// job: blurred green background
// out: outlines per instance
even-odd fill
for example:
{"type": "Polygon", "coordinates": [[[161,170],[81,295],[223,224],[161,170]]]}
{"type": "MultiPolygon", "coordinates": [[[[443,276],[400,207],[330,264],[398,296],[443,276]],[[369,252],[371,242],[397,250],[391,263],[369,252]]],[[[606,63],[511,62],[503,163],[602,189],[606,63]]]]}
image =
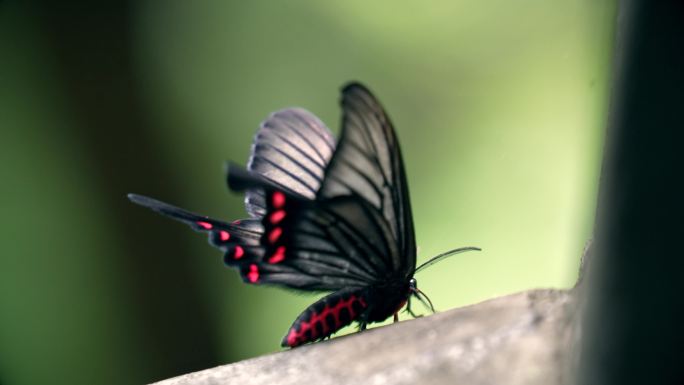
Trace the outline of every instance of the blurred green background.
{"type": "Polygon", "coordinates": [[[2,194],[2,254],[0,258],[0,384],[118,384],[147,382],[279,350],[279,341],[293,320],[315,297],[242,284],[236,274],[222,265],[220,252],[209,247],[205,238],[180,225],[127,202],[126,192],[146,194],[201,213],[229,220],[244,216],[242,197],[226,191],[222,169],[224,160],[246,162],[251,139],[260,121],[276,109],[298,105],[316,113],[337,133],[339,120],[338,91],[343,82],[356,79],[368,85],[385,105],[398,130],[408,174],[421,261],[453,247],[480,246],[484,252],[464,254],[436,265],[416,278],[440,311],[531,288],[572,286],[581,252],[591,230],[608,97],[616,4],[614,0],[434,1],[312,1],[192,2],[175,0],[102,2],[0,2],[0,106],[2,194]]]}

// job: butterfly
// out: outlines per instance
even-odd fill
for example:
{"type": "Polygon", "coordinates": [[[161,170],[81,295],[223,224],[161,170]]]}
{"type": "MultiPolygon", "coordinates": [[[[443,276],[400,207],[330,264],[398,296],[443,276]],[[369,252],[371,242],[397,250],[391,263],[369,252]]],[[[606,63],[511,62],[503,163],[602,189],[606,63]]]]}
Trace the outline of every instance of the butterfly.
{"type": "Polygon", "coordinates": [[[432,302],[418,287],[413,274],[451,255],[480,248],[464,247],[443,253],[416,267],[416,243],[406,175],[396,133],[381,104],[366,87],[358,83],[350,83],[341,90],[342,121],[340,139],[336,142],[329,129],[313,114],[299,107],[276,111],[262,123],[255,136],[246,168],[228,164],[227,181],[230,189],[244,193],[248,218],[227,222],[199,215],[141,195],[129,194],[129,199],[133,202],[185,223],[197,231],[207,233],[211,244],[223,251],[225,264],[238,270],[244,282],[259,285],[272,285],[305,291],[332,292],[311,305],[298,316],[282,340],[282,347],[292,347],[326,338],[355,321],[363,331],[369,323],[384,321],[392,315],[397,322],[399,312],[406,304],[406,311],[415,317],[410,301],[413,296],[434,312],[432,302]]]}

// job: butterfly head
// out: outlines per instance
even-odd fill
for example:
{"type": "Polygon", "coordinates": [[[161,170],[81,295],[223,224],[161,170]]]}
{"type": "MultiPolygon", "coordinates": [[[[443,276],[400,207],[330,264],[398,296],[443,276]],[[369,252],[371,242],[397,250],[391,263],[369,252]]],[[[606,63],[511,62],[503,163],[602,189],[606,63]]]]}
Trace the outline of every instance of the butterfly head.
{"type": "Polygon", "coordinates": [[[417,291],[417,281],[413,276],[409,281],[409,289],[411,293],[417,291]]]}
{"type": "Polygon", "coordinates": [[[427,295],[418,288],[417,280],[413,276],[409,281],[409,296],[414,296],[434,313],[435,311],[434,307],[431,301],[427,295]]]}
{"type": "MultiPolygon", "coordinates": [[[[480,251],[481,249],[474,247],[463,247],[440,254],[430,259],[426,262],[419,266],[414,270],[414,274],[437,262],[438,262],[450,256],[467,251],[480,251]]],[[[412,277],[409,281],[409,297],[415,297],[434,313],[435,311],[433,304],[427,295],[419,289],[416,278],[412,277]]]]}

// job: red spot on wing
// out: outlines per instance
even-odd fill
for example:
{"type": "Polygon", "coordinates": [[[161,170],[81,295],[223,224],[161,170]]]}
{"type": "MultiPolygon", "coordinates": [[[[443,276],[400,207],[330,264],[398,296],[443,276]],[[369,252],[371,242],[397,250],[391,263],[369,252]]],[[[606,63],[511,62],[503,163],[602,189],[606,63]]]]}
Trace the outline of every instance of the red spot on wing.
{"type": "Polygon", "coordinates": [[[207,230],[211,230],[213,227],[214,226],[210,223],[202,221],[198,221],[197,224],[198,225],[203,228],[207,230]]]}
{"type": "Polygon", "coordinates": [[[272,196],[272,204],[274,208],[279,209],[283,207],[285,203],[286,199],[285,194],[279,191],[275,191],[272,196]]]}
{"type": "Polygon", "coordinates": [[[268,238],[270,243],[275,243],[282,234],[283,231],[282,228],[278,227],[276,227],[268,234],[268,238]]]}
{"type": "Polygon", "coordinates": [[[270,223],[274,225],[280,222],[286,216],[286,212],[283,210],[277,210],[270,215],[270,223]]]}
{"type": "Polygon", "coordinates": [[[281,246],[277,248],[275,253],[270,257],[268,261],[269,263],[274,264],[283,261],[285,258],[285,246],[281,246]]]}
{"type": "Polygon", "coordinates": [[[219,232],[220,240],[224,242],[229,240],[230,238],[230,234],[226,231],[222,230],[219,232]]]}
{"type": "Polygon", "coordinates": [[[253,283],[257,282],[259,278],[259,273],[258,268],[256,264],[251,264],[249,268],[249,272],[247,273],[247,277],[250,282],[253,283]]]}
{"type": "Polygon", "coordinates": [[[241,246],[237,245],[239,246],[235,246],[233,258],[235,259],[239,259],[243,257],[244,255],[244,250],[241,246]]]}
{"type": "Polygon", "coordinates": [[[331,307],[327,305],[320,313],[312,313],[308,320],[303,321],[291,328],[285,340],[287,346],[293,347],[322,338],[333,333],[347,324],[342,324],[339,314],[342,309],[346,308],[350,316],[349,324],[358,316],[353,306],[354,302],[358,301],[362,308],[366,308],[366,303],[362,298],[352,295],[346,299],[342,299],[337,303],[331,307]],[[329,314],[333,314],[335,326],[331,331],[325,319],[329,314]],[[320,322],[322,326],[323,334],[319,335],[315,325],[320,322]],[[310,330],[310,338],[307,338],[305,333],[310,330]]]}

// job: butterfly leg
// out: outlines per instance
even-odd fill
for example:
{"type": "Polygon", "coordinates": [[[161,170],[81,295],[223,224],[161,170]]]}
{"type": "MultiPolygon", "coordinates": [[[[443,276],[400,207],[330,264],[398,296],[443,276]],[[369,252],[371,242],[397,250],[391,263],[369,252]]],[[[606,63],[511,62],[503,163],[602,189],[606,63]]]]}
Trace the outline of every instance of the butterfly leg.
{"type": "Polygon", "coordinates": [[[359,322],[358,329],[358,331],[362,331],[366,330],[367,324],[366,322],[359,322]]]}
{"type": "Polygon", "coordinates": [[[419,315],[415,314],[411,308],[411,298],[409,297],[407,301],[406,312],[407,312],[414,318],[419,318],[423,316],[424,315],[419,315]]]}

